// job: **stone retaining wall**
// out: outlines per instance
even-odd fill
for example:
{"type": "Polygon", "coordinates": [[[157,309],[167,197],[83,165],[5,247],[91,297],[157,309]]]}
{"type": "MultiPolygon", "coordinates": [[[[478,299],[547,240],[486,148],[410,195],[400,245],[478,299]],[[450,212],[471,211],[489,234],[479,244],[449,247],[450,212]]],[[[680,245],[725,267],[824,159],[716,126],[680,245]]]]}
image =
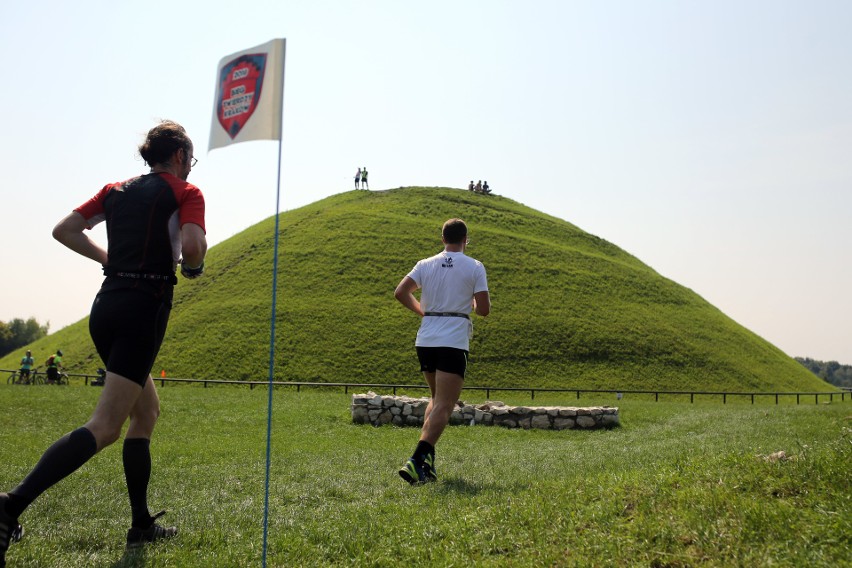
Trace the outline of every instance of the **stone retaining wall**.
{"type": "MultiPolygon", "coordinates": [[[[560,430],[573,428],[590,429],[617,426],[619,422],[618,407],[574,407],[508,406],[498,401],[490,401],[477,405],[466,404],[459,401],[450,418],[450,424],[459,425],[497,425],[512,428],[531,428],[560,430]]],[[[391,423],[400,426],[421,426],[429,397],[415,398],[403,396],[379,395],[372,392],[362,394],[353,394],[351,409],[353,423],[380,425],[391,423]]]]}

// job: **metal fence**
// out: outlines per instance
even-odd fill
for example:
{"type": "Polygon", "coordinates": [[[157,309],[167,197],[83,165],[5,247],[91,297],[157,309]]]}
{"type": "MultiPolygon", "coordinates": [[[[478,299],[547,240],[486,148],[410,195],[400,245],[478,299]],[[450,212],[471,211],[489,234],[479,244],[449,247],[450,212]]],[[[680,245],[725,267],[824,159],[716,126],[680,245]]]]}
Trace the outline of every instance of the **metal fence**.
{"type": "MultiPolygon", "coordinates": [[[[694,403],[696,396],[708,397],[721,400],[725,405],[730,397],[749,398],[752,405],[756,399],[773,399],[777,406],[782,399],[791,399],[795,396],[796,404],[800,404],[803,398],[809,400],[812,396],[815,404],[819,404],[820,400],[831,402],[837,397],[842,401],[852,400],[852,391],[842,388],[836,391],[818,392],[755,392],[662,390],[545,388],[465,386],[464,391],[484,391],[486,398],[490,398],[492,392],[530,393],[531,400],[535,400],[536,394],[549,393],[575,394],[577,399],[581,399],[581,394],[594,395],[608,395],[620,400],[629,395],[653,395],[655,401],[659,401],[661,396],[689,397],[690,403],[694,403]]],[[[398,391],[425,390],[429,387],[424,384],[413,385],[397,384],[326,382],[273,381],[273,387],[295,388],[298,393],[303,388],[342,388],[346,394],[352,389],[373,389],[392,392],[395,396],[398,391]]],[[[199,379],[160,377],[154,379],[164,386],[168,383],[188,383],[202,384],[204,388],[213,385],[226,385],[247,386],[251,389],[268,386],[270,381],[199,379]]],[[[66,373],[69,378],[80,378],[87,385],[97,379],[98,375],[66,373]]],[[[0,370],[0,373],[13,373],[17,370],[0,370]]]]}

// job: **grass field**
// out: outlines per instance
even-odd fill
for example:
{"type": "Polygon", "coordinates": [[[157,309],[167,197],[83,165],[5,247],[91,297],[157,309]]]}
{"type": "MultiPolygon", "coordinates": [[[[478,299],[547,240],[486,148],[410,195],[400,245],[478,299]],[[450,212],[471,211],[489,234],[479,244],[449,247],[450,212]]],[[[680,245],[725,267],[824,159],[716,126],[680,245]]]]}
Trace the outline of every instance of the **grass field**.
{"type": "MultiPolygon", "coordinates": [[[[333,391],[274,392],[268,566],[849,566],[852,555],[852,404],[762,404],[703,402],[694,404],[625,399],[619,402],[622,426],[608,431],[521,431],[484,427],[449,427],[438,448],[439,483],[409,488],[395,473],[417,441],[417,429],[352,425],[349,415],[350,395],[333,391]],[[773,462],[763,458],[782,449],[791,459],[773,462]]],[[[169,509],[165,520],[181,530],[173,541],[150,546],[137,556],[125,556],[122,543],[130,519],[117,443],[37,500],[22,519],[27,536],[9,550],[9,566],[260,566],[262,551],[267,393],[262,388],[166,386],[160,390],[163,412],[152,446],[155,470],[150,492],[151,510],[169,509]]],[[[26,474],[50,442],[86,420],[100,389],[89,387],[20,387],[0,385],[0,489],[8,490],[26,474]]],[[[536,404],[576,405],[570,397],[537,397],[536,404]]],[[[500,398],[510,404],[529,404],[529,397],[500,398]]],[[[612,400],[583,399],[582,404],[615,404],[612,400]]]]}

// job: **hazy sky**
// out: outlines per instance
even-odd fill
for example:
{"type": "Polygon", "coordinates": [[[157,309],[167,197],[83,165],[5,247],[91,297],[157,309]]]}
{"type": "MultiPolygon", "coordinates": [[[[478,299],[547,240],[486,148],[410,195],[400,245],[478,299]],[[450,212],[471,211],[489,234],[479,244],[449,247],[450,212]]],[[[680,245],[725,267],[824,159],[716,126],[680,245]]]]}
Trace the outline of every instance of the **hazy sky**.
{"type": "MultiPolygon", "coordinates": [[[[413,185],[465,187],[469,180],[487,179],[494,192],[568,221],[623,248],[665,276],[689,288],[790,355],[852,363],[852,222],[852,1],[800,1],[438,1],[416,4],[398,1],[114,2],[34,2],[5,2],[0,27],[0,51],[4,56],[0,150],[0,267],[0,320],[33,316],[57,330],[86,316],[101,279],[99,266],[63,248],[49,236],[55,223],[105,184],[146,172],[135,147],[160,117],[182,122],[195,142],[199,163],[189,178],[205,192],[209,241],[214,244],[275,213],[276,142],[251,142],[206,153],[217,64],[222,57],[280,36],[287,38],[281,209],[291,209],[352,188],[355,169],[367,165],[373,190],[413,185]]],[[[105,241],[101,227],[93,237],[105,241]]]]}

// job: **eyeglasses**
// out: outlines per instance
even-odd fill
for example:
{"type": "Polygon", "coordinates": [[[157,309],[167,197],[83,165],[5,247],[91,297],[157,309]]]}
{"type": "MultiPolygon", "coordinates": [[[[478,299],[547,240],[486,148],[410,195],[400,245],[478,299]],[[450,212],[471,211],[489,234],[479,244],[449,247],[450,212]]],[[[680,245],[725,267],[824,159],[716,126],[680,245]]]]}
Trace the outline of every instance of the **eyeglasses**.
{"type": "Polygon", "coordinates": [[[190,168],[195,167],[195,166],[198,162],[197,158],[193,157],[192,156],[190,163],[190,168]]]}

